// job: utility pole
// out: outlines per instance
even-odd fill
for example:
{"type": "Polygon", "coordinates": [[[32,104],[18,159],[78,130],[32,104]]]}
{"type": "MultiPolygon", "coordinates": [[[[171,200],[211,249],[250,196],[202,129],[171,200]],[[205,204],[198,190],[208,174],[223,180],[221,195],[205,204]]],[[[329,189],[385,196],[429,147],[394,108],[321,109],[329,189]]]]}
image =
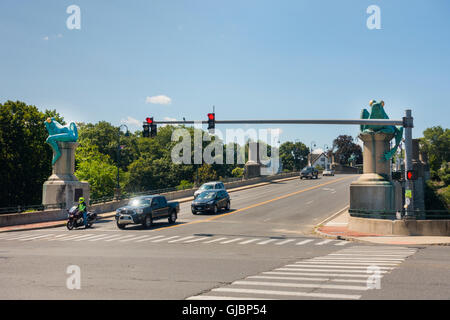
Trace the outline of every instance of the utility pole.
{"type": "Polygon", "coordinates": [[[405,112],[405,116],[403,119],[403,126],[405,129],[405,207],[405,219],[415,219],[414,210],[414,200],[413,190],[414,184],[413,180],[408,179],[407,174],[408,170],[412,170],[412,138],[413,118],[411,115],[411,110],[407,109],[405,112]]]}

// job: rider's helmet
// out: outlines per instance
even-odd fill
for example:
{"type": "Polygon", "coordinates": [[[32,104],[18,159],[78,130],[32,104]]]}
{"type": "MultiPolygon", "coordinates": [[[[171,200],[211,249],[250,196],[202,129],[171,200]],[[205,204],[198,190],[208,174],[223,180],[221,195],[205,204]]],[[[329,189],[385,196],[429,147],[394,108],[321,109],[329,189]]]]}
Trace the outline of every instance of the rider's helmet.
{"type": "Polygon", "coordinates": [[[84,197],[80,197],[79,200],[79,202],[80,204],[84,202],[85,201],[84,197]]]}

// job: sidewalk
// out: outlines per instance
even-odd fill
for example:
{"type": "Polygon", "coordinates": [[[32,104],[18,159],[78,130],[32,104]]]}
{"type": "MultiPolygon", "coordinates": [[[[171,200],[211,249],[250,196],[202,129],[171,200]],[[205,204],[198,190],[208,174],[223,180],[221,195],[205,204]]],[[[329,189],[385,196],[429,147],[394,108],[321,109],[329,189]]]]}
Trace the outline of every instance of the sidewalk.
{"type": "Polygon", "coordinates": [[[339,239],[351,241],[363,242],[377,244],[404,245],[450,245],[450,237],[428,236],[389,236],[356,232],[348,229],[348,220],[349,216],[348,207],[316,226],[315,231],[318,235],[326,238],[339,239]]]}

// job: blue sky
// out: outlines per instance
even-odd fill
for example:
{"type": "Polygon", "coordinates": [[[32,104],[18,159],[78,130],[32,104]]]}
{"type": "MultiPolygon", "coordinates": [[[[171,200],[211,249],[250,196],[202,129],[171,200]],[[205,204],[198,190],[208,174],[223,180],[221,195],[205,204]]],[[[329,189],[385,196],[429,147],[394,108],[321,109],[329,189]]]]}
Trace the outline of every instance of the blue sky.
{"type": "MultiPolygon", "coordinates": [[[[23,1],[3,0],[0,4],[0,102],[18,99],[41,109],[54,108],[68,120],[89,122],[108,121],[115,125],[127,122],[132,130],[142,129],[134,124],[154,115],[155,120],[174,119],[206,120],[206,114],[215,105],[217,119],[359,118],[360,110],[372,99],[386,101],[385,109],[391,118],[402,118],[405,108],[412,108],[415,119],[414,137],[420,137],[425,128],[437,125],[449,128],[450,74],[450,2],[446,0],[418,1],[343,0],[339,1],[252,1],[175,0],[147,1],[23,1]],[[73,3],[81,8],[81,30],[68,30],[66,8],[73,3]],[[366,9],[371,5],[379,5],[381,12],[381,30],[368,30],[366,9]],[[148,102],[168,102],[152,97],[163,96],[170,98],[169,104],[157,104],[148,102]]],[[[338,134],[358,135],[358,126],[288,125],[278,127],[282,129],[281,141],[298,139],[308,145],[314,140],[318,147],[329,145],[338,134]]]]}

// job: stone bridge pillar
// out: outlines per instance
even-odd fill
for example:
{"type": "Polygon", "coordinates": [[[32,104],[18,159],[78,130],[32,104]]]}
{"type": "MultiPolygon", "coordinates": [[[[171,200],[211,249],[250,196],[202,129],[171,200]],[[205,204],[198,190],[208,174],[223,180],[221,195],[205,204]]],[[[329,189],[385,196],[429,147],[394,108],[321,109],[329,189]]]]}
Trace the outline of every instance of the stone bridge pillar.
{"type": "Polygon", "coordinates": [[[61,152],[61,156],[52,167],[52,174],[44,184],[43,187],[43,205],[49,208],[54,207],[58,204],[64,203],[66,208],[69,208],[78,202],[79,197],[84,197],[87,204],[89,204],[89,184],[86,182],[80,182],[74,174],[75,166],[75,150],[79,144],[76,142],[58,142],[57,143],[61,152]]]}
{"type": "Polygon", "coordinates": [[[390,162],[382,159],[385,152],[389,151],[390,147],[389,143],[395,135],[379,132],[377,133],[360,133],[359,138],[364,142],[363,153],[363,175],[356,181],[350,185],[350,210],[359,210],[373,214],[373,218],[376,218],[378,213],[394,213],[398,208],[398,203],[396,206],[395,187],[391,179],[390,162]]]}

